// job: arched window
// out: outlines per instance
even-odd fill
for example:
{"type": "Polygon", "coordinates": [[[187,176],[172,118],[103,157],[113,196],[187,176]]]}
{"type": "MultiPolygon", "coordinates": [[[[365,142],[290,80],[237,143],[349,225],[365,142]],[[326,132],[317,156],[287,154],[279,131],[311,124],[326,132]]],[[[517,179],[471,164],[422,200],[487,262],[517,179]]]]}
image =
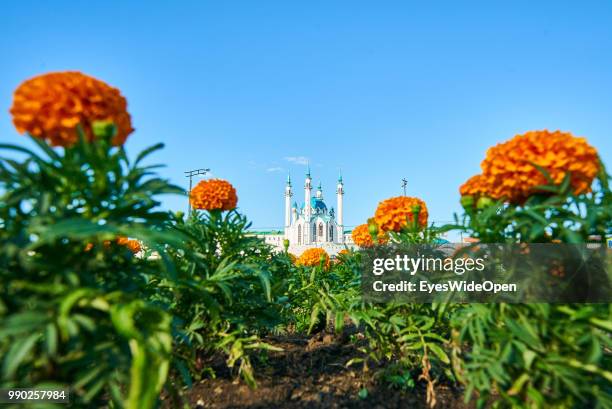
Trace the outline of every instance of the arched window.
{"type": "Polygon", "coordinates": [[[334,239],[334,235],[333,230],[334,230],[332,225],[330,225],[329,228],[329,241],[332,241],[332,243],[334,239]]]}
{"type": "Polygon", "coordinates": [[[302,226],[300,225],[298,225],[298,245],[301,245],[302,243],[302,226]]]}
{"type": "Polygon", "coordinates": [[[323,235],[323,225],[321,222],[319,225],[319,233],[318,233],[321,238],[323,235]]]}

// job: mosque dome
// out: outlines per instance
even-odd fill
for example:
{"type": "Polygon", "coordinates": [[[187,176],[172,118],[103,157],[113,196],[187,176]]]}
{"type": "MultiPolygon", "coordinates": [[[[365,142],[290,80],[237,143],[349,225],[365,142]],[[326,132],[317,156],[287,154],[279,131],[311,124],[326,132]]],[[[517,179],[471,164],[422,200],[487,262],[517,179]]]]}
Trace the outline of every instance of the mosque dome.
{"type": "Polygon", "coordinates": [[[327,209],[326,205],[322,199],[321,198],[313,197],[311,199],[311,206],[313,210],[318,211],[316,210],[322,211],[326,211],[327,209]]]}

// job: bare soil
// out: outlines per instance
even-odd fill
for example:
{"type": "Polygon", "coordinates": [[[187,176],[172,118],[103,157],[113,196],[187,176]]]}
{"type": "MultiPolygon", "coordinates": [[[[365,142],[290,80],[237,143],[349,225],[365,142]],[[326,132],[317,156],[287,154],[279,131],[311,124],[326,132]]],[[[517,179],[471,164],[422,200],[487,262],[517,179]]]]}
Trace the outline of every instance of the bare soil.
{"type": "MultiPolygon", "coordinates": [[[[346,368],[346,363],[358,355],[355,345],[346,339],[339,339],[329,334],[321,333],[311,337],[288,336],[284,337],[269,337],[265,341],[275,346],[283,348],[283,352],[269,352],[254,363],[258,388],[251,389],[232,374],[219,362],[215,379],[206,379],[195,385],[185,394],[192,408],[231,409],[296,408],[365,408],[372,409],[395,408],[430,408],[426,401],[426,392],[424,383],[418,383],[411,390],[399,390],[375,381],[371,371],[365,372],[358,366],[346,368]],[[367,396],[359,397],[359,391],[367,388],[367,396]]],[[[436,385],[436,408],[464,409],[473,406],[464,404],[462,391],[450,385],[436,385]]],[[[174,405],[166,399],[162,407],[171,409],[174,405]]]]}

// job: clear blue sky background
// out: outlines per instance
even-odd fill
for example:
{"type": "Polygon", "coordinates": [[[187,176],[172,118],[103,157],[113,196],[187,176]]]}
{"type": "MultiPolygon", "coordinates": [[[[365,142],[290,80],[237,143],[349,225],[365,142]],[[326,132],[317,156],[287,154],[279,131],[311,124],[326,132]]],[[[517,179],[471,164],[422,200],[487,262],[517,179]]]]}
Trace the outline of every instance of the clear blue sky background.
{"type": "MultiPolygon", "coordinates": [[[[372,214],[379,200],[401,193],[400,178],[408,178],[408,193],[426,199],[433,220],[449,220],[458,209],[458,185],[477,171],[488,147],[524,131],[543,128],[567,130],[588,138],[608,165],[612,167],[612,1],[587,2],[531,1],[366,2],[348,1],[293,2],[283,1],[152,2],[44,2],[16,1],[4,3],[0,15],[0,141],[27,143],[13,128],[8,114],[12,92],[22,80],[40,73],[59,70],[81,70],[120,88],[128,100],[136,131],[126,143],[131,155],[148,145],[163,140],[167,148],[153,159],[168,164],[163,175],[185,186],[184,170],[210,166],[215,176],[230,180],[239,189],[239,205],[258,228],[283,225],[283,188],[287,172],[291,171],[298,201],[303,199],[304,166],[286,158],[308,157],[316,184],[321,179],[329,206],[335,204],[334,185],[340,167],[345,178],[345,224],[359,224],[372,214]]],[[[166,197],[164,207],[185,210],[186,200],[180,197],[166,197]]]]}

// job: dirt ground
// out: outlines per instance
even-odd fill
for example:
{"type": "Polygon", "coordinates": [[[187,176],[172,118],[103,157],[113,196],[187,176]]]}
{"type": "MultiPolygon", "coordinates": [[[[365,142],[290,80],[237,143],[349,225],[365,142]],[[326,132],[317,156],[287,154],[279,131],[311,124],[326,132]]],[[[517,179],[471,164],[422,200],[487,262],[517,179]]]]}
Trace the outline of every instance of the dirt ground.
{"type": "MultiPolygon", "coordinates": [[[[209,409],[318,408],[367,408],[372,409],[395,408],[427,408],[425,388],[420,382],[411,390],[403,391],[378,384],[373,380],[369,372],[365,374],[360,368],[347,368],[345,364],[357,355],[354,345],[349,342],[342,342],[328,334],[319,334],[310,338],[290,337],[273,337],[265,341],[285,350],[281,352],[270,352],[263,361],[253,362],[258,385],[256,389],[251,389],[243,382],[239,382],[221,365],[216,370],[216,379],[207,379],[195,385],[186,394],[193,409],[209,409]],[[367,396],[359,397],[359,391],[367,388],[367,396]]],[[[464,405],[462,391],[446,385],[436,385],[437,408],[465,409],[472,406],[464,405]]],[[[165,400],[163,408],[173,408],[172,404],[165,400]]]]}

